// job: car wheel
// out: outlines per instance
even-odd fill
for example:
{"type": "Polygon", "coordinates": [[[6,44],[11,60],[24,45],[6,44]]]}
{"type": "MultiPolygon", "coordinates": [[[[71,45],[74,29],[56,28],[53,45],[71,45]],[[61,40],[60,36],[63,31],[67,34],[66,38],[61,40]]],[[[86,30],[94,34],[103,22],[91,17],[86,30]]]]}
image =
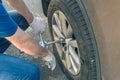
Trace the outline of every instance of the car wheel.
{"type": "Polygon", "coordinates": [[[68,78],[70,80],[101,80],[101,75],[99,58],[95,37],[93,32],[92,27],[84,7],[83,3],[81,1],[81,5],[79,6],[76,0],[51,0],[48,10],[48,22],[51,34],[53,40],[59,40],[60,38],[64,38],[64,41],[59,43],[55,43],[57,44],[53,45],[53,49],[55,53],[56,59],[58,62],[62,70],[68,78]],[[83,7],[80,7],[81,6],[83,7]]]}

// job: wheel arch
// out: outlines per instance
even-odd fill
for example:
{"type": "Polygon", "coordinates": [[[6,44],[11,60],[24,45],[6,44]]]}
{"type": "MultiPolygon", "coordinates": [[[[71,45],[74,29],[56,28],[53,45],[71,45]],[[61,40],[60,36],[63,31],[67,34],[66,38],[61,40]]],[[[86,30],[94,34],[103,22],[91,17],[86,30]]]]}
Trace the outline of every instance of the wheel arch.
{"type": "Polygon", "coordinates": [[[47,16],[47,15],[49,4],[51,0],[42,0],[42,4],[43,10],[44,15],[47,16]]]}

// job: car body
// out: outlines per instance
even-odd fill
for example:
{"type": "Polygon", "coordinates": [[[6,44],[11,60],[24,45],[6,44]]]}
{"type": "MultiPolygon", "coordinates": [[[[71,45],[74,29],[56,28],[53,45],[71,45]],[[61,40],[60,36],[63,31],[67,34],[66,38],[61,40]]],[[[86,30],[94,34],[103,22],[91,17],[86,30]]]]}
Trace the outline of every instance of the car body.
{"type": "MultiPolygon", "coordinates": [[[[120,17],[120,0],[87,0],[82,0],[85,7],[91,23],[92,25],[95,36],[97,43],[98,50],[99,54],[101,67],[102,79],[105,80],[119,80],[120,76],[120,57],[120,17]]],[[[38,16],[47,17],[47,11],[49,4],[50,0],[24,0],[29,7],[29,8],[34,14],[38,16]],[[44,6],[43,4],[44,1],[44,6]]],[[[80,0],[75,0],[79,2],[80,0]]],[[[79,3],[77,4],[80,5],[79,3]]]]}
{"type": "Polygon", "coordinates": [[[118,9],[120,8],[119,4],[120,2],[119,0],[113,0],[115,1],[111,0],[107,1],[108,0],[99,0],[95,1],[93,0],[89,1],[85,0],[85,2],[88,12],[89,15],[92,23],[93,25],[94,31],[96,36],[98,47],[99,45],[99,53],[101,60],[100,58],[101,62],[102,72],[105,79],[106,80],[119,80],[120,76],[119,77],[120,73],[119,67],[120,67],[119,61],[120,59],[120,48],[119,50],[120,46],[120,30],[119,32],[120,28],[120,24],[119,20],[120,12],[118,9]]]}

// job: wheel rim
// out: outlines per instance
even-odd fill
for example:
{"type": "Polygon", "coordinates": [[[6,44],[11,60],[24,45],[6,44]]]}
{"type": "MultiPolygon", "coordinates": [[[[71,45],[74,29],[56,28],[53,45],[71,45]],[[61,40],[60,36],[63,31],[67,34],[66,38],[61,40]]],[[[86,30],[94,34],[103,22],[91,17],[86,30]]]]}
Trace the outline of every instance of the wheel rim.
{"type": "Polygon", "coordinates": [[[77,42],[74,35],[73,31],[70,24],[69,23],[69,22],[65,16],[61,11],[56,11],[53,15],[52,20],[53,36],[55,40],[57,40],[61,38],[64,38],[65,40],[64,42],[58,43],[55,44],[60,58],[66,69],[73,75],[77,75],[80,71],[81,67],[81,63],[79,57],[80,59],[80,53],[78,47],[77,42]]]}

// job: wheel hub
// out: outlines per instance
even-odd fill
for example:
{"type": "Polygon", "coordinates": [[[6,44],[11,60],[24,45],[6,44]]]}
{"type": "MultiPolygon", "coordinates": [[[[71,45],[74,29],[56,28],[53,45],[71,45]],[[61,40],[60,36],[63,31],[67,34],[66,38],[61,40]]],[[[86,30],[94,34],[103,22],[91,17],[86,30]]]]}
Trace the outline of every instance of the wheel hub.
{"type": "Polygon", "coordinates": [[[71,38],[67,38],[69,39],[65,39],[65,42],[67,46],[69,45],[71,40],[73,39],[71,38]]]}

